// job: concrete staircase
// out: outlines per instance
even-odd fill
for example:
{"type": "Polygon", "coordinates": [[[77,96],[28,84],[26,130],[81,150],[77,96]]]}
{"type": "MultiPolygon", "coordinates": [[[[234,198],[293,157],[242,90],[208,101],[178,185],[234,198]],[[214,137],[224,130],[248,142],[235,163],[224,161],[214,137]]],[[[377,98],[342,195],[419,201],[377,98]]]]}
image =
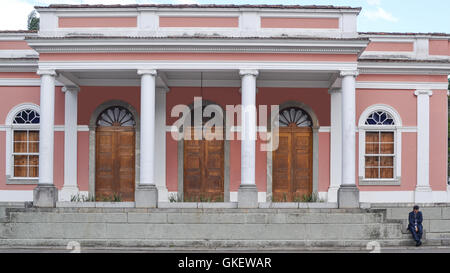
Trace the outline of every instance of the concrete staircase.
{"type": "Polygon", "coordinates": [[[48,246],[64,248],[71,241],[76,241],[85,247],[130,247],[166,249],[256,249],[260,250],[281,249],[306,249],[320,247],[349,247],[365,249],[369,242],[376,241],[382,247],[409,246],[414,244],[401,220],[387,217],[387,209],[306,209],[260,208],[256,209],[204,208],[168,208],[148,209],[126,208],[65,208],[48,209],[38,208],[7,208],[5,216],[0,221],[0,247],[25,247],[48,246]]]}

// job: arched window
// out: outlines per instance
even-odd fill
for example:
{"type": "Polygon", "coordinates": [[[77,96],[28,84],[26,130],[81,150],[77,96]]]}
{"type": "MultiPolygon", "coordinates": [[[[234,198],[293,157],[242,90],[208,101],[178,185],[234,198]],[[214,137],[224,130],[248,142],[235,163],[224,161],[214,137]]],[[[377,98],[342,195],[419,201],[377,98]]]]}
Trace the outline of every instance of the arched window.
{"type": "Polygon", "coordinates": [[[134,119],[133,114],[126,109],[122,107],[118,106],[115,106],[108,108],[102,112],[99,116],[97,120],[97,126],[107,126],[105,127],[114,126],[124,126],[122,127],[135,126],[135,123],[136,124],[134,119]]]}
{"type": "Polygon", "coordinates": [[[279,116],[279,126],[282,127],[308,127],[312,126],[312,122],[310,117],[306,112],[301,109],[297,107],[290,107],[284,109],[280,111],[279,116]]]}
{"type": "Polygon", "coordinates": [[[390,185],[400,183],[400,158],[401,135],[398,130],[401,125],[400,117],[392,107],[384,105],[375,105],[368,108],[361,116],[359,124],[360,152],[360,166],[359,170],[360,176],[360,185],[390,185]]]}
{"type": "Polygon", "coordinates": [[[7,131],[7,173],[8,183],[18,183],[22,184],[25,183],[36,182],[39,176],[39,134],[40,120],[39,107],[34,104],[23,104],[16,107],[9,113],[6,121],[7,131]]]}

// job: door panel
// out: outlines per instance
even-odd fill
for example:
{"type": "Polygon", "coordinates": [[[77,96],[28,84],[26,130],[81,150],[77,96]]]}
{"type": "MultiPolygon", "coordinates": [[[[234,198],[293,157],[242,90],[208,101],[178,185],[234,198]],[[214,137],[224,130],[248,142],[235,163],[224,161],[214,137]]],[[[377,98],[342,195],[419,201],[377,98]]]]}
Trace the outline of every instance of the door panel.
{"type": "Polygon", "coordinates": [[[184,140],[184,177],[183,184],[184,201],[198,201],[201,199],[208,199],[212,201],[216,201],[223,200],[224,190],[224,140],[184,140]]]}
{"type": "Polygon", "coordinates": [[[279,133],[279,145],[277,150],[273,152],[272,186],[273,198],[276,201],[299,201],[305,195],[310,195],[312,192],[312,130],[308,127],[281,127],[279,133]]]}
{"type": "Polygon", "coordinates": [[[273,152],[273,180],[274,182],[272,188],[274,200],[283,200],[287,201],[288,196],[287,195],[289,191],[290,187],[291,179],[291,160],[292,155],[291,150],[292,140],[292,136],[291,132],[279,132],[279,145],[277,150],[273,152]]]}
{"type": "Polygon", "coordinates": [[[112,126],[108,127],[98,127],[96,131],[96,174],[95,193],[98,200],[105,198],[111,199],[114,194],[120,196],[122,201],[134,201],[135,183],[135,132],[133,127],[121,127],[112,126]]]}

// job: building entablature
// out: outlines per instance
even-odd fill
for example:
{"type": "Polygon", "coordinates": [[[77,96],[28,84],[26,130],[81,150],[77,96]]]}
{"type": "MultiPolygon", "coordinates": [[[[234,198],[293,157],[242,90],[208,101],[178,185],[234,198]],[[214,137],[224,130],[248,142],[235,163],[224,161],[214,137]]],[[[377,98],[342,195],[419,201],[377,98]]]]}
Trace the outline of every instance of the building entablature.
{"type": "Polygon", "coordinates": [[[356,27],[360,8],[321,6],[290,6],[248,5],[90,5],[51,5],[47,7],[36,7],[41,17],[40,36],[57,36],[62,37],[75,35],[126,36],[158,36],[207,35],[216,35],[228,37],[238,36],[243,37],[262,37],[285,36],[344,38],[356,38],[358,35],[356,27]]]}

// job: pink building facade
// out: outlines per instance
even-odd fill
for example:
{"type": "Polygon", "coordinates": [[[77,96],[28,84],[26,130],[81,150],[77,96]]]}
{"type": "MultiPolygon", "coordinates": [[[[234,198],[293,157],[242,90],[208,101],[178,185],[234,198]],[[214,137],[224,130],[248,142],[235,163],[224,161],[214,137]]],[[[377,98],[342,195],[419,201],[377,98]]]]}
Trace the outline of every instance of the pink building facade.
{"type": "Polygon", "coordinates": [[[120,200],[134,202],[137,207],[153,207],[164,201],[191,201],[204,195],[222,202],[238,202],[240,207],[255,207],[260,203],[306,201],[307,197],[345,207],[355,207],[362,203],[435,203],[450,202],[447,168],[448,75],[450,70],[450,34],[359,33],[356,26],[360,8],[319,6],[173,6],[169,5],[83,6],[52,5],[37,8],[41,18],[39,32],[1,31],[0,39],[0,201],[34,201],[37,206],[53,206],[56,201],[69,201],[80,195],[107,199],[120,194],[120,200]],[[240,105],[251,109],[235,116],[222,115],[226,136],[224,140],[188,140],[175,138],[182,135],[177,125],[180,115],[175,109],[180,105],[194,113],[197,109],[204,117],[209,105],[223,110],[240,105]],[[263,146],[273,147],[276,138],[278,149],[263,150],[263,146]],[[240,139],[240,134],[257,136],[240,139]],[[269,116],[275,111],[276,121],[269,116]],[[232,119],[234,126],[225,126],[232,119]],[[194,102],[201,98],[200,107],[194,102]]]}

